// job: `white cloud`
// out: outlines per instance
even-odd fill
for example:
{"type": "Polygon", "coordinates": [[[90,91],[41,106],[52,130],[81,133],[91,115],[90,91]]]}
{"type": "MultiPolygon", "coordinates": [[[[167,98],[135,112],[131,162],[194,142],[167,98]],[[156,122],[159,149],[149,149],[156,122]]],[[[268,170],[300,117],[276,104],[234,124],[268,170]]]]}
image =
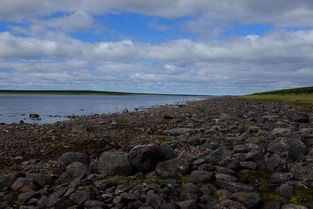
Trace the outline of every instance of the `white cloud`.
{"type": "Polygon", "coordinates": [[[186,39],[156,44],[146,44],[129,41],[86,43],[67,37],[45,37],[44,39],[15,36],[8,32],[0,33],[0,88],[8,88],[23,85],[34,88],[65,88],[71,86],[71,88],[94,88],[106,90],[154,91],[169,92],[208,93],[229,93],[228,89],[232,89],[231,93],[243,93],[278,88],[312,85],[313,69],[313,31],[299,31],[297,32],[283,32],[268,34],[264,36],[249,36],[227,40],[220,40],[201,42],[197,42],[186,39]]]}
{"type": "Polygon", "coordinates": [[[313,1],[309,0],[274,0],[276,1],[268,0],[259,1],[243,0],[231,0],[227,1],[213,0],[170,0],[172,1],[164,0],[155,1],[153,0],[97,0],[90,1],[80,0],[61,0],[0,0],[0,19],[7,20],[22,20],[26,18],[33,18],[40,15],[48,15],[57,12],[62,12],[71,13],[81,11],[89,15],[102,14],[109,12],[121,12],[126,11],[171,18],[189,15],[194,16],[202,15],[209,21],[223,20],[228,21],[238,21],[250,23],[262,22],[268,22],[284,26],[313,26],[312,17],[313,19],[313,1]]]}

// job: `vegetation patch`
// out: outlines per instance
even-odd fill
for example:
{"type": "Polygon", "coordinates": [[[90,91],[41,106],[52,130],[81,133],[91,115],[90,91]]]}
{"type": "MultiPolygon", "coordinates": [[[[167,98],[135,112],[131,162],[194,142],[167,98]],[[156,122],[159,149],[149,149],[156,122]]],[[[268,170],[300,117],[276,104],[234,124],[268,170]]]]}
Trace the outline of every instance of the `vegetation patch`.
{"type": "Polygon", "coordinates": [[[306,206],[307,207],[313,204],[313,190],[308,188],[302,187],[296,187],[292,190],[294,191],[294,195],[295,196],[291,197],[290,202],[294,204],[306,206]]]}

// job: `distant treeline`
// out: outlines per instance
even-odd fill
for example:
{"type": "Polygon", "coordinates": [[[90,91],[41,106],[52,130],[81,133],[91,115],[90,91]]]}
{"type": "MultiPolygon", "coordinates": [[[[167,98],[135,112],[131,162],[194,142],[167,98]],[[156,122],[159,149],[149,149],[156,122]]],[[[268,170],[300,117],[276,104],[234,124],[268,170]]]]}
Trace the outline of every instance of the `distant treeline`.
{"type": "Polygon", "coordinates": [[[305,88],[300,88],[288,89],[272,91],[257,93],[251,95],[260,95],[277,94],[309,94],[313,93],[313,87],[303,87],[305,88]]]}

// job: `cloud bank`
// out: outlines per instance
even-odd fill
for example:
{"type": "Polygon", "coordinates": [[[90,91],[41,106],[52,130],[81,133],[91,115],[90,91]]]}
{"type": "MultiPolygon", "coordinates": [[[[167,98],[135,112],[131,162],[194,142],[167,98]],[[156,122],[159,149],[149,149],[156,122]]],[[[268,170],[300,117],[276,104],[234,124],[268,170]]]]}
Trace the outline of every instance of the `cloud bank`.
{"type": "MultiPolygon", "coordinates": [[[[292,0],[262,1],[234,0],[225,1],[209,0],[175,0],[171,1],[131,0],[84,1],[60,0],[0,0],[0,20],[6,23],[10,29],[0,31],[0,89],[92,89],[143,92],[208,94],[239,94],[271,89],[313,85],[313,28],[313,2],[309,0],[290,1],[292,0]],[[82,31],[97,31],[105,27],[94,17],[111,13],[120,14],[130,12],[169,19],[189,16],[183,28],[193,33],[217,36],[233,22],[244,24],[272,24],[275,29],[262,35],[247,35],[225,38],[205,39],[188,37],[156,43],[141,42],[127,38],[117,41],[99,41],[89,42],[73,37],[71,33],[82,31]],[[293,30],[285,30],[284,27],[295,27],[301,29],[293,30]]],[[[150,22],[148,26],[155,30],[166,31],[171,30],[169,26],[150,22]]]]}

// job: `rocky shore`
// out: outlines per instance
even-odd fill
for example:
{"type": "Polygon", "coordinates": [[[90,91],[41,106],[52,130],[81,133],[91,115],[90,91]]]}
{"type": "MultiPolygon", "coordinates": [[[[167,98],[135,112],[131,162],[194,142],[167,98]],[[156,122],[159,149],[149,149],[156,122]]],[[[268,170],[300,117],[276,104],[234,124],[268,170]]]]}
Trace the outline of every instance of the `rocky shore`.
{"type": "Polygon", "coordinates": [[[0,125],[0,209],[75,208],[100,209],[105,208],[124,209],[243,209],[257,208],[276,209],[313,209],[313,113],[308,111],[311,107],[233,98],[216,98],[180,105],[170,105],[138,111],[82,117],[49,125],[20,124],[0,125]]]}

